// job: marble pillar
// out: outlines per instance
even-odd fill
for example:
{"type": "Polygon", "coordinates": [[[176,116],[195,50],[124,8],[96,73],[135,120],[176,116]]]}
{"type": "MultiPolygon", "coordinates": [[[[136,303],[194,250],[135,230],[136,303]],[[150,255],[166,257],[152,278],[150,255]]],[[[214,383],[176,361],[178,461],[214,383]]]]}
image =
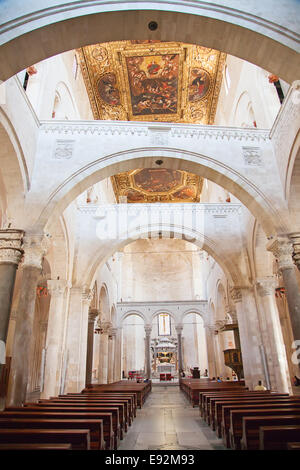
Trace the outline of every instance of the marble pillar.
{"type": "Polygon", "coordinates": [[[253,288],[251,287],[235,287],[230,290],[232,299],[235,305],[239,329],[243,364],[244,376],[246,384],[251,391],[260,379],[266,386],[268,383],[268,371],[266,367],[264,346],[262,341],[259,321],[256,303],[253,288]]]}
{"type": "Polygon", "coordinates": [[[99,383],[102,384],[107,384],[108,382],[108,349],[109,345],[108,340],[109,342],[108,336],[108,332],[107,330],[102,332],[100,342],[100,349],[99,370],[99,374],[98,372],[99,379],[99,383]]]}
{"type": "MultiPolygon", "coordinates": [[[[285,290],[286,288],[286,295],[291,323],[294,339],[296,341],[300,341],[300,291],[296,275],[295,267],[292,256],[294,251],[292,241],[287,237],[278,237],[278,238],[268,243],[267,249],[273,253],[278,262],[278,269],[282,274],[285,290]]],[[[300,369],[300,362],[298,366],[300,369]]]]}
{"type": "Polygon", "coordinates": [[[266,358],[268,362],[268,366],[270,377],[270,381],[271,389],[278,392],[289,393],[288,376],[289,374],[285,349],[279,316],[275,298],[275,287],[277,287],[277,280],[273,277],[266,277],[268,278],[257,279],[257,289],[260,306],[260,321],[262,337],[266,352],[266,358]]]}
{"type": "Polygon", "coordinates": [[[17,269],[23,253],[22,247],[24,232],[21,230],[8,229],[4,230],[0,230],[0,304],[1,308],[0,325],[0,376],[5,363],[6,353],[6,345],[12,300],[16,274],[17,269]]]}
{"type": "Polygon", "coordinates": [[[13,344],[13,354],[11,366],[8,395],[8,406],[22,406],[26,399],[27,388],[30,371],[29,373],[30,366],[29,362],[30,348],[32,338],[35,308],[36,296],[38,280],[41,275],[42,264],[42,260],[47,250],[47,241],[41,236],[31,236],[24,239],[24,256],[22,272],[22,280],[19,301],[17,311],[17,319],[13,344]]]}
{"type": "Polygon", "coordinates": [[[87,345],[86,368],[86,385],[91,384],[92,382],[93,357],[94,351],[94,338],[95,322],[96,318],[99,314],[99,310],[95,309],[90,309],[88,315],[88,326],[87,345]]]}
{"type": "Polygon", "coordinates": [[[90,304],[93,298],[93,291],[81,286],[70,288],[69,311],[67,324],[66,355],[68,358],[66,384],[66,392],[79,392],[85,387],[86,371],[87,342],[88,324],[88,312],[90,304]]]}
{"type": "Polygon", "coordinates": [[[115,349],[116,339],[117,329],[115,328],[111,328],[109,332],[109,338],[108,359],[108,383],[112,383],[114,382],[114,378],[115,358],[115,349]]]}
{"type": "Polygon", "coordinates": [[[151,336],[152,326],[150,325],[145,325],[145,366],[146,378],[150,380],[151,378],[151,353],[150,348],[151,336]]]}
{"type": "Polygon", "coordinates": [[[177,334],[177,338],[178,356],[178,372],[180,373],[184,368],[183,360],[182,341],[182,337],[183,325],[178,325],[175,327],[177,334]]]}
{"type": "Polygon", "coordinates": [[[114,373],[114,382],[120,381],[122,377],[122,328],[116,328],[115,349],[114,373]]]}
{"type": "Polygon", "coordinates": [[[46,341],[44,384],[41,397],[46,398],[53,396],[57,396],[59,392],[61,369],[63,328],[64,326],[64,303],[67,284],[67,280],[48,280],[46,285],[51,296],[49,311],[46,341]]]}
{"type": "Polygon", "coordinates": [[[206,341],[207,348],[208,368],[208,373],[210,378],[215,377],[217,376],[216,363],[215,358],[214,337],[215,333],[215,329],[214,325],[210,325],[206,324],[203,326],[205,327],[206,341]]]}

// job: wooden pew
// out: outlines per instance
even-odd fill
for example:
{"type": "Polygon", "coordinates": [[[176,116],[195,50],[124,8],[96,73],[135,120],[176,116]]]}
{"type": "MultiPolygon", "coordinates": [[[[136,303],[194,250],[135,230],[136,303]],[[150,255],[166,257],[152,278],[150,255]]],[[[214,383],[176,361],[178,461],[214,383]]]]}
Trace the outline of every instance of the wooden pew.
{"type": "Polygon", "coordinates": [[[50,419],[41,417],[37,418],[29,418],[25,416],[21,418],[4,417],[0,413],[0,428],[16,428],[21,429],[25,428],[38,429],[47,429],[51,430],[60,429],[88,429],[90,432],[90,443],[91,449],[100,450],[105,450],[105,445],[103,431],[103,420],[85,420],[81,419],[77,420],[73,419],[50,419]]]}
{"type": "Polygon", "coordinates": [[[223,406],[228,405],[239,405],[243,406],[248,404],[250,405],[267,403],[282,402],[289,401],[290,403],[291,397],[284,395],[272,395],[267,396],[263,396],[259,395],[243,397],[244,396],[237,397],[225,398],[214,399],[213,405],[214,403],[213,411],[211,410],[213,414],[213,422],[211,425],[217,432],[218,437],[222,437],[222,417],[223,419],[222,410],[223,406]]]}
{"type": "Polygon", "coordinates": [[[46,399],[38,400],[37,404],[41,404],[62,403],[67,405],[86,406],[100,406],[109,410],[111,407],[115,407],[119,409],[120,436],[121,441],[122,440],[126,431],[127,431],[128,417],[126,414],[128,410],[127,407],[127,403],[115,400],[99,401],[100,400],[85,400],[69,398],[68,399],[60,398],[52,398],[48,400],[46,399]],[[125,414],[125,406],[126,408],[126,412],[125,414]]]}
{"type": "Polygon", "coordinates": [[[272,426],[277,425],[275,426],[295,425],[293,424],[300,425],[300,412],[297,414],[282,415],[260,416],[243,416],[242,421],[242,437],[240,442],[240,446],[242,450],[254,450],[259,449],[259,428],[265,425],[272,426]]]}
{"type": "Polygon", "coordinates": [[[2,412],[1,411],[1,416],[5,416],[13,418],[24,418],[28,417],[33,419],[37,418],[54,419],[81,419],[86,420],[95,419],[103,421],[103,426],[105,446],[106,450],[113,450],[115,446],[115,434],[113,428],[113,420],[112,413],[105,411],[94,412],[89,409],[80,409],[72,410],[69,408],[57,408],[53,407],[45,408],[35,406],[31,407],[11,407],[2,412]]]}
{"type": "Polygon", "coordinates": [[[231,411],[237,410],[244,411],[247,416],[247,410],[251,411],[252,410],[262,411],[267,410],[281,410],[286,412],[285,414],[293,413],[299,409],[300,405],[292,401],[287,402],[268,403],[245,405],[240,405],[236,404],[228,406],[229,405],[222,406],[222,422],[221,426],[222,438],[225,446],[228,448],[230,447],[230,437],[229,433],[231,421],[230,420],[231,411]]]}
{"type": "Polygon", "coordinates": [[[222,390],[224,391],[219,390],[209,391],[203,391],[199,392],[199,407],[200,415],[204,417],[207,413],[208,414],[206,410],[208,410],[210,405],[210,398],[221,396],[228,397],[234,396],[232,397],[248,394],[252,395],[253,394],[261,394],[261,393],[265,395],[270,394],[270,391],[266,391],[260,392],[256,391],[252,391],[241,389],[229,389],[227,390],[222,390]]]}
{"type": "Polygon", "coordinates": [[[203,379],[195,379],[194,378],[195,382],[187,383],[185,384],[186,388],[186,392],[187,396],[191,403],[193,407],[199,404],[199,396],[200,392],[226,391],[237,390],[247,390],[243,385],[241,385],[237,382],[233,382],[227,383],[223,382],[221,383],[217,383],[213,385],[206,385],[195,381],[203,379]],[[232,385],[236,383],[238,385],[232,385]]]}
{"type": "Polygon", "coordinates": [[[116,383],[108,384],[94,384],[87,387],[81,392],[86,393],[92,393],[96,392],[111,393],[111,392],[118,393],[124,393],[128,392],[132,393],[136,393],[137,397],[137,404],[141,409],[147,397],[151,390],[151,381],[147,383],[135,383],[131,381],[121,381],[116,383]]]}
{"type": "Polygon", "coordinates": [[[90,450],[90,433],[88,429],[67,429],[69,430],[54,429],[56,430],[27,428],[28,429],[18,429],[2,428],[0,431],[0,443],[4,444],[11,443],[52,443],[68,443],[72,445],[72,449],[81,450],[90,450]]]}
{"type": "Polygon", "coordinates": [[[287,449],[288,442],[300,442],[300,425],[291,425],[289,426],[264,426],[260,427],[259,432],[259,450],[280,450],[287,449]]]}
{"type": "Polygon", "coordinates": [[[59,443],[55,444],[45,444],[19,443],[20,444],[14,443],[7,443],[5,444],[0,444],[0,451],[4,451],[21,450],[31,450],[29,451],[36,450],[46,450],[50,451],[55,450],[53,451],[60,450],[72,450],[72,445],[70,444],[63,444],[59,443]]]}
{"type": "Polygon", "coordinates": [[[91,394],[87,393],[83,394],[83,393],[78,394],[74,393],[69,393],[65,395],[59,395],[58,397],[60,398],[79,397],[91,399],[98,398],[119,398],[127,400],[129,408],[129,412],[130,422],[129,424],[130,426],[133,420],[135,416],[136,418],[137,399],[137,395],[132,393],[132,394],[118,393],[120,394],[114,393],[107,394],[103,393],[97,393],[95,392],[91,394]]]}
{"type": "Polygon", "coordinates": [[[215,405],[223,401],[226,402],[234,401],[247,403],[248,401],[255,400],[261,400],[275,398],[289,398],[288,394],[272,394],[264,392],[241,392],[243,393],[232,394],[222,395],[224,394],[219,394],[212,397],[206,397],[206,403],[205,418],[208,424],[212,426],[213,430],[215,430],[217,421],[216,414],[218,411],[218,406],[215,405]]]}
{"type": "Polygon", "coordinates": [[[28,407],[36,406],[44,409],[48,409],[54,407],[58,409],[63,409],[67,410],[67,409],[75,411],[81,410],[84,412],[90,411],[93,412],[108,412],[112,414],[112,420],[114,436],[114,448],[117,449],[120,443],[120,430],[119,409],[118,407],[106,406],[99,405],[93,404],[80,404],[52,402],[48,402],[46,403],[40,403],[24,404],[24,408],[28,407]]]}

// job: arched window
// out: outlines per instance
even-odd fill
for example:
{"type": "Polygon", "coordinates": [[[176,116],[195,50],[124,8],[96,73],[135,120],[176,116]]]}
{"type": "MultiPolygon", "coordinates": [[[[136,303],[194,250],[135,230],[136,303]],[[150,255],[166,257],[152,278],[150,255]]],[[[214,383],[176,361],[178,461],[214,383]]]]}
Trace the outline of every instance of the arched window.
{"type": "Polygon", "coordinates": [[[160,313],[158,316],[158,335],[161,336],[170,336],[171,334],[171,318],[169,314],[167,313],[160,313]]]}

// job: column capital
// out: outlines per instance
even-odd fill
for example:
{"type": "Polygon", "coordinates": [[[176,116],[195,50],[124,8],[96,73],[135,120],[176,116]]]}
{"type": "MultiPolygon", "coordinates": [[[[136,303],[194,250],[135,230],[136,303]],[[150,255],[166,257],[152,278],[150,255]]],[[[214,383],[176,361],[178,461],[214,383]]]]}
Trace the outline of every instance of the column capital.
{"type": "Polygon", "coordinates": [[[47,283],[47,287],[51,296],[56,297],[62,296],[64,294],[67,287],[67,281],[65,280],[48,280],[47,283]]]}
{"type": "Polygon", "coordinates": [[[290,233],[289,236],[292,242],[293,246],[293,258],[294,262],[299,270],[300,270],[300,232],[293,232],[295,233],[290,233]]]}
{"type": "Polygon", "coordinates": [[[110,330],[112,327],[112,323],[109,321],[99,321],[97,322],[97,326],[100,330],[100,333],[108,335],[110,330]]]}
{"type": "Polygon", "coordinates": [[[113,327],[109,329],[109,337],[113,338],[116,337],[118,329],[118,328],[113,327]]]}
{"type": "Polygon", "coordinates": [[[33,267],[38,269],[42,269],[42,264],[43,258],[46,254],[48,250],[50,241],[48,237],[43,234],[36,234],[32,235],[29,235],[24,238],[24,250],[23,267],[33,267]]]}
{"type": "Polygon", "coordinates": [[[256,284],[258,293],[261,297],[268,295],[271,295],[275,293],[275,289],[278,283],[277,279],[275,277],[271,276],[269,277],[261,278],[256,280],[256,284]]]}
{"type": "Polygon", "coordinates": [[[277,237],[275,240],[271,240],[267,245],[267,250],[273,253],[278,262],[278,266],[279,272],[286,269],[290,269],[294,268],[293,257],[292,259],[293,251],[293,245],[291,240],[286,235],[281,237],[277,237]]]}
{"type": "Polygon", "coordinates": [[[81,298],[82,302],[89,304],[90,304],[91,300],[92,301],[94,294],[93,290],[89,289],[83,289],[83,291],[81,293],[81,298]]]}
{"type": "Polygon", "coordinates": [[[232,299],[234,303],[235,304],[242,301],[242,291],[240,287],[231,287],[230,290],[230,294],[232,299]]]}
{"type": "Polygon", "coordinates": [[[90,309],[88,313],[88,322],[90,323],[94,323],[95,321],[95,320],[99,314],[99,310],[97,309],[90,309]]]}
{"type": "Polygon", "coordinates": [[[4,230],[2,229],[0,232],[0,263],[10,264],[14,264],[18,265],[20,263],[22,256],[24,252],[22,248],[24,234],[23,230],[8,229],[4,230]]]}
{"type": "Polygon", "coordinates": [[[146,335],[146,336],[150,336],[152,331],[152,325],[146,324],[144,327],[146,335]]]}
{"type": "Polygon", "coordinates": [[[181,334],[182,334],[183,329],[183,325],[179,324],[180,325],[177,325],[176,324],[175,329],[178,335],[181,334]]]}

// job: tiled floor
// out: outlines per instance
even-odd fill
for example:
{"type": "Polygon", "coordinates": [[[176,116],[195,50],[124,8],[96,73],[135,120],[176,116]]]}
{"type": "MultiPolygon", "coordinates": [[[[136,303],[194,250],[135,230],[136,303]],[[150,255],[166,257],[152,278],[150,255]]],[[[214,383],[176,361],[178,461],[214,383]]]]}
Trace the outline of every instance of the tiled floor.
{"type": "Polygon", "coordinates": [[[197,449],[202,450],[223,450],[222,440],[217,438],[216,435],[200,416],[198,407],[193,408],[178,387],[172,386],[157,386],[153,385],[151,394],[149,395],[145,404],[141,410],[137,410],[137,415],[127,433],[119,448],[121,450],[193,450],[197,449]]]}

